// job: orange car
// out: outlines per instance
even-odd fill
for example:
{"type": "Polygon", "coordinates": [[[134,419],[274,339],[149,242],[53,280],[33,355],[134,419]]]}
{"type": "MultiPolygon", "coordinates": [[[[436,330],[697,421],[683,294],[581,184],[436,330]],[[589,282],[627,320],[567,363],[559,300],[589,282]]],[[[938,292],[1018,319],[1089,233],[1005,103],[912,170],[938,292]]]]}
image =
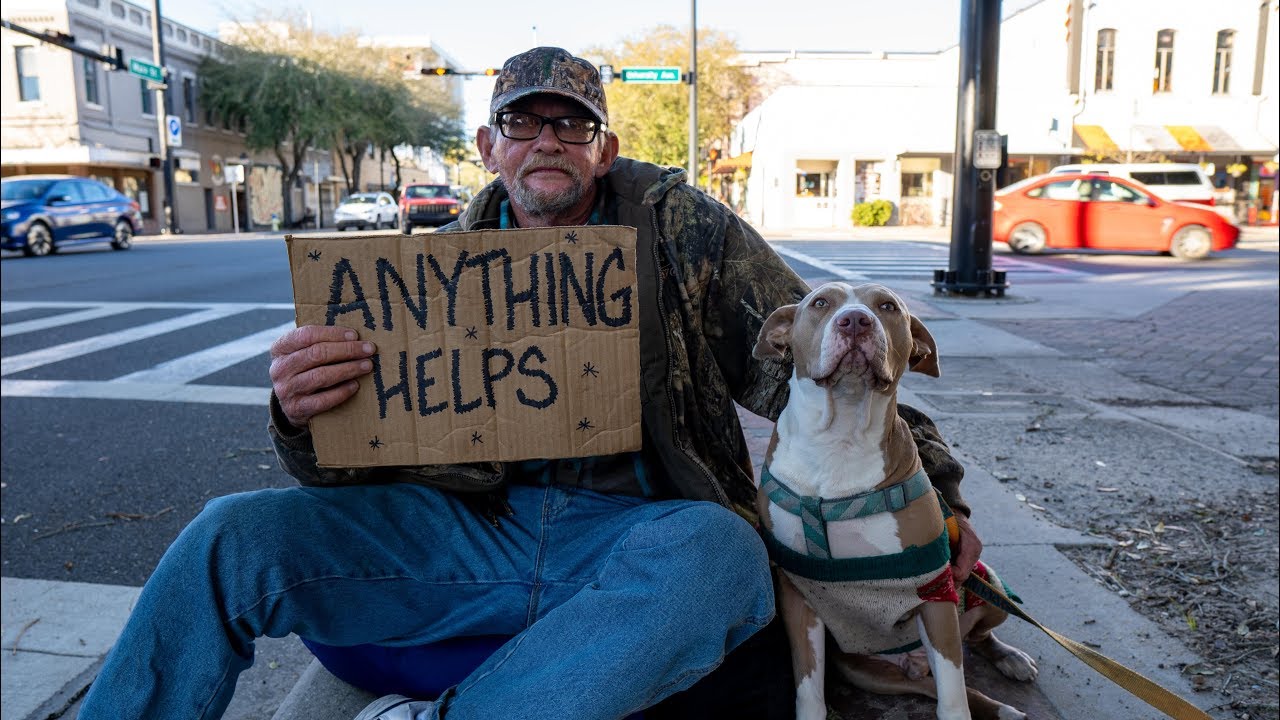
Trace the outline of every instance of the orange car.
{"type": "Polygon", "coordinates": [[[1034,254],[1047,249],[1071,249],[1082,248],[1122,251],[1159,251],[1184,259],[1202,259],[1210,253],[1235,247],[1240,230],[1209,207],[1195,204],[1165,201],[1139,182],[1107,175],[1080,173],[1060,173],[1029,178],[997,191],[995,195],[993,222],[993,241],[1006,243],[1014,253],[1034,254]]]}

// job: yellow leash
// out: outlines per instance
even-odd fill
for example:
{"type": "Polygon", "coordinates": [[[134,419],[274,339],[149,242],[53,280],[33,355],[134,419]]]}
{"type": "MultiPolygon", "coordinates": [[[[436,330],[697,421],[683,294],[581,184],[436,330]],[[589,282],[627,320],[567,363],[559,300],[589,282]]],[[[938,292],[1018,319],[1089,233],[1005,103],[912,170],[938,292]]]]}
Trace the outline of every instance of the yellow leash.
{"type": "Polygon", "coordinates": [[[1104,676],[1143,701],[1175,720],[1212,720],[1208,714],[1177,695],[1139,673],[1084,645],[1043,626],[1015,604],[1001,591],[976,574],[972,572],[963,585],[983,599],[999,608],[1024,620],[1041,630],[1067,650],[1104,676]]]}

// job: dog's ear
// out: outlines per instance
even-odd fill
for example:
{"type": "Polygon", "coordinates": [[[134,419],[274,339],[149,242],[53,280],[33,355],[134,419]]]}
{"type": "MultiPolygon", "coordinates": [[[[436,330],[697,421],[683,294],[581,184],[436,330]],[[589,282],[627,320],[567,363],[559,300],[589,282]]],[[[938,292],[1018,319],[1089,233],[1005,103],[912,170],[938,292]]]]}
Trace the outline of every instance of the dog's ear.
{"type": "Polygon", "coordinates": [[[922,322],[912,315],[910,320],[912,343],[912,350],[909,357],[909,370],[936,377],[940,375],[936,342],[922,322]]]}
{"type": "Polygon", "coordinates": [[[777,308],[767,319],[761,329],[755,346],[753,350],[753,356],[758,359],[783,359],[790,344],[790,334],[799,305],[788,305],[777,308]]]}

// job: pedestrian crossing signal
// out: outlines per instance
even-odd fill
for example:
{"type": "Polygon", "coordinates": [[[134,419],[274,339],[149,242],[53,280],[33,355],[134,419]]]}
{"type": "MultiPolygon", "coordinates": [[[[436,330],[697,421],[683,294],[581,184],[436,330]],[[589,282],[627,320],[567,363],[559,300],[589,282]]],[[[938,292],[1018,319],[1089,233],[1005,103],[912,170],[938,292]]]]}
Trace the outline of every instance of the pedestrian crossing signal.
{"type": "Polygon", "coordinates": [[[425,75],[433,75],[442,76],[456,74],[453,69],[445,67],[432,67],[430,68],[423,68],[421,72],[425,75]]]}
{"type": "Polygon", "coordinates": [[[483,75],[492,77],[497,75],[498,70],[495,68],[487,68],[483,71],[483,75]]]}

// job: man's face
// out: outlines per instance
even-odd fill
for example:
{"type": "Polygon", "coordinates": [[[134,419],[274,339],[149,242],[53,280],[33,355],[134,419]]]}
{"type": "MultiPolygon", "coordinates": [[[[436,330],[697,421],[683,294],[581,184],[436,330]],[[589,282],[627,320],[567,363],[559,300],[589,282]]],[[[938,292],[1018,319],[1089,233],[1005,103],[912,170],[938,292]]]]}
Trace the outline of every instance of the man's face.
{"type": "MultiPolygon", "coordinates": [[[[560,141],[549,124],[543,126],[538,137],[528,140],[513,140],[482,126],[477,132],[477,146],[487,169],[500,175],[514,203],[527,214],[544,218],[553,218],[578,211],[593,200],[594,181],[606,174],[617,154],[617,137],[602,129],[590,144],[571,144],[560,141]]],[[[546,94],[527,97],[503,109],[527,112],[546,117],[580,116],[591,117],[590,111],[573,101],[559,96],[546,94]]]]}

